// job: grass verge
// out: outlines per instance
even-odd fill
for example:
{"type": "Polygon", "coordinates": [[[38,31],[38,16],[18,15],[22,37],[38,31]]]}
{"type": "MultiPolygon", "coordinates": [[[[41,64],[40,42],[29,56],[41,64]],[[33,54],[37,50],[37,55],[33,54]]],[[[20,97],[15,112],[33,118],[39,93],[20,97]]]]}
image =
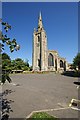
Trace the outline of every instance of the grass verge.
{"type": "Polygon", "coordinates": [[[52,116],[45,112],[36,112],[38,113],[33,113],[33,115],[27,120],[31,119],[30,120],[36,119],[37,120],[57,120],[59,119],[52,116]]]}

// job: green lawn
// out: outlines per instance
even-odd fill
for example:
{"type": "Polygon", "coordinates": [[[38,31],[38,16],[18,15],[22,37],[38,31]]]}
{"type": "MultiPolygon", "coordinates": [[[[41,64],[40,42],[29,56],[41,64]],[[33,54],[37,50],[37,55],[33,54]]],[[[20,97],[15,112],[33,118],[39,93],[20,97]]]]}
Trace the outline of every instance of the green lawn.
{"type": "Polygon", "coordinates": [[[34,119],[38,120],[36,119],[43,120],[50,120],[48,119],[53,120],[57,120],[59,119],[52,116],[45,112],[37,112],[39,113],[34,113],[31,117],[30,119],[34,120],[32,119],[34,119]]]}

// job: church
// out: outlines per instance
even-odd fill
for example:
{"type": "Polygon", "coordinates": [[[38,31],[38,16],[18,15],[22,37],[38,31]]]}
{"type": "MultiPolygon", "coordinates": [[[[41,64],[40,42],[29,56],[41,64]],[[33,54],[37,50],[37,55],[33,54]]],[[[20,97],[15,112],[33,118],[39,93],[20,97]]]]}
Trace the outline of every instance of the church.
{"type": "Polygon", "coordinates": [[[37,31],[34,27],[33,38],[33,44],[32,59],[32,67],[33,71],[55,71],[62,72],[67,70],[68,63],[67,62],[65,58],[60,57],[57,51],[53,50],[48,50],[47,41],[47,37],[46,32],[43,26],[41,13],[40,13],[38,21],[38,26],[37,31]]]}

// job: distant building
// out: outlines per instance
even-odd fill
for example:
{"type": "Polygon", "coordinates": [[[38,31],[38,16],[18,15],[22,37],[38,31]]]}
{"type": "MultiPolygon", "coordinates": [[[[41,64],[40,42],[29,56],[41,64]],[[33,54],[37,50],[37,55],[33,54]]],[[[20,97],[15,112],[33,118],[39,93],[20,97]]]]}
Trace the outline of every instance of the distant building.
{"type": "Polygon", "coordinates": [[[63,72],[61,71],[66,71],[67,69],[67,62],[65,58],[60,57],[57,51],[53,50],[48,50],[47,45],[47,36],[45,31],[43,27],[42,21],[42,17],[40,12],[38,23],[38,27],[36,31],[36,29],[34,29],[33,38],[33,46],[32,61],[33,71],[59,71],[63,72]]]}

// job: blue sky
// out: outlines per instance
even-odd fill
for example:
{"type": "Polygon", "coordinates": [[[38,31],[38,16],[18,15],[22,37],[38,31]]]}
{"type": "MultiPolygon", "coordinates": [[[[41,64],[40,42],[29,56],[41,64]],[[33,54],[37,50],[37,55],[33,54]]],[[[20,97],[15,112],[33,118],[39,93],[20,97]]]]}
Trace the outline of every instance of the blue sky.
{"type": "MultiPolygon", "coordinates": [[[[2,3],[0,1],[0,18],[2,18],[2,3]]],[[[2,25],[0,23],[0,31],[2,29],[2,25]]]]}
{"type": "Polygon", "coordinates": [[[16,38],[18,44],[20,44],[20,50],[16,52],[10,53],[8,46],[6,47],[5,45],[5,51],[3,52],[7,52],[11,59],[20,58],[21,58],[24,60],[28,59],[30,64],[32,64],[32,37],[34,28],[37,28],[38,26],[38,20],[40,10],[42,14],[43,25],[47,35],[48,41],[48,49],[51,50],[56,50],[58,51],[60,56],[66,58],[69,63],[71,63],[73,59],[76,55],[78,51],[78,3],[74,2],[51,2],[33,2],[20,2],[3,2],[2,9],[2,15],[3,21],[5,21],[9,23],[12,27],[12,30],[9,30],[8,35],[11,39],[16,38]]]}

